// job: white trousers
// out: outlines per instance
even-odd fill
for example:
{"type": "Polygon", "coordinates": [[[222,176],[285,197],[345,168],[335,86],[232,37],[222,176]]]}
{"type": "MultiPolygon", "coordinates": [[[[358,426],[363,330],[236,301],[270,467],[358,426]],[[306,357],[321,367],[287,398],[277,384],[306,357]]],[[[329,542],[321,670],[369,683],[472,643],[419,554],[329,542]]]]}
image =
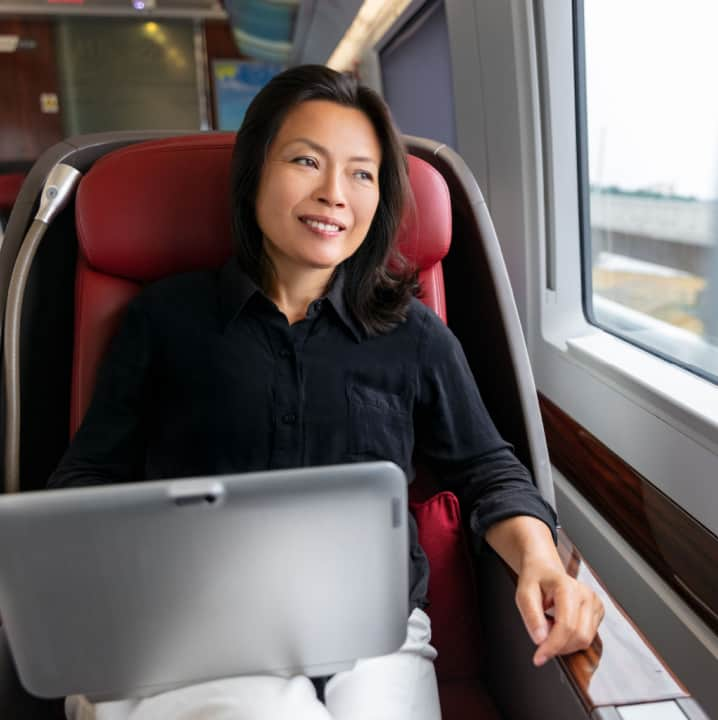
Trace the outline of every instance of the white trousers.
{"type": "Polygon", "coordinates": [[[94,705],[81,695],[66,698],[66,712],[68,720],[285,720],[430,720],[440,720],[441,716],[433,661],[437,653],[430,643],[431,635],[430,620],[422,610],[415,609],[409,618],[406,641],[396,653],[357,661],[353,669],[333,676],[325,686],[325,705],[318,700],[312,682],[305,677],[248,676],[218,680],[167,692],[146,699],[109,702],[94,705]]]}

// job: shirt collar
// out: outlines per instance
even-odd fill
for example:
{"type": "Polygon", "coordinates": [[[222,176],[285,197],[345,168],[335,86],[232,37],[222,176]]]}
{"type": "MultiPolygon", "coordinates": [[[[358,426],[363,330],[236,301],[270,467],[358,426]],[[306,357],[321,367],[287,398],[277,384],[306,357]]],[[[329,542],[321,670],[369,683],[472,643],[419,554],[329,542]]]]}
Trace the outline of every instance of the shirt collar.
{"type": "Polygon", "coordinates": [[[352,334],[357,342],[361,342],[365,337],[365,333],[350,310],[346,302],[344,294],[345,278],[345,267],[339,266],[336,271],[330,288],[326,296],[327,299],[342,322],[352,334]]]}
{"type": "MultiPolygon", "coordinates": [[[[241,268],[236,257],[231,257],[220,270],[220,298],[221,320],[224,328],[239,315],[253,295],[262,291],[241,268]]],[[[324,297],[331,305],[338,317],[351,333],[358,343],[365,337],[365,333],[352,314],[344,298],[344,287],[345,271],[344,267],[339,267],[336,272],[330,288],[324,297]]]]}
{"type": "Polygon", "coordinates": [[[221,321],[224,328],[241,312],[251,297],[256,293],[261,291],[251,279],[241,268],[236,257],[231,257],[221,268],[219,277],[221,321]]]}

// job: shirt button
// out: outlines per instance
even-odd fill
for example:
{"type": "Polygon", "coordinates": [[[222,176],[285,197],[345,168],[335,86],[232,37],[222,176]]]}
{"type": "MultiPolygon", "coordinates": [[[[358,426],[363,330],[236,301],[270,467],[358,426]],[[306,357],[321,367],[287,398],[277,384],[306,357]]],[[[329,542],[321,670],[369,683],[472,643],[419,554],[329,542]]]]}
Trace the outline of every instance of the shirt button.
{"type": "Polygon", "coordinates": [[[284,358],[288,358],[291,354],[289,350],[285,348],[284,348],[279,351],[279,353],[280,357],[284,358]]]}
{"type": "Polygon", "coordinates": [[[296,415],[292,413],[288,413],[288,414],[283,415],[282,420],[285,424],[293,424],[297,421],[297,417],[296,415]]]}

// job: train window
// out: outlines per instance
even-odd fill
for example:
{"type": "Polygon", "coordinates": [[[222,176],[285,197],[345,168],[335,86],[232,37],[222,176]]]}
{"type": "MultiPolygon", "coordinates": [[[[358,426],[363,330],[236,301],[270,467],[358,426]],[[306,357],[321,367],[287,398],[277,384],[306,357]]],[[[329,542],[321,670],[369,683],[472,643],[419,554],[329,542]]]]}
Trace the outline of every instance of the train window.
{"type": "Polygon", "coordinates": [[[664,0],[585,0],[578,2],[576,15],[578,114],[584,272],[584,304],[589,322],[718,383],[718,96],[711,90],[718,54],[713,35],[718,22],[718,4],[713,0],[686,0],[677,12],[675,3],[664,0]]]}
{"type": "MultiPolygon", "coordinates": [[[[489,147],[500,147],[504,154],[521,151],[522,176],[511,165],[501,178],[513,192],[492,194],[491,203],[498,230],[507,237],[507,228],[521,234],[526,260],[513,273],[521,290],[522,271],[526,273],[524,296],[528,343],[538,390],[713,533],[718,532],[718,500],[715,469],[718,456],[718,384],[711,354],[717,347],[706,328],[701,334],[629,305],[624,296],[594,298],[594,268],[591,229],[590,181],[596,189],[600,155],[607,169],[608,149],[598,152],[594,118],[606,117],[603,145],[614,144],[612,127],[624,124],[634,129],[635,136],[629,147],[616,145],[613,151],[627,154],[627,166],[636,173],[639,167],[658,166],[673,153],[672,145],[690,146],[684,135],[698,130],[663,126],[671,110],[657,110],[649,98],[657,87],[664,104],[681,103],[683,118],[698,127],[713,102],[702,68],[696,67],[697,79],[682,77],[684,85],[697,87],[705,110],[686,109],[686,87],[678,91],[660,57],[652,59],[647,35],[655,29],[662,38],[663,54],[682,57],[705,33],[692,28],[687,43],[680,39],[684,12],[695,19],[696,25],[707,22],[707,14],[698,22],[697,1],[682,6],[665,29],[665,0],[575,0],[571,3],[532,2],[517,30],[536,40],[536,55],[515,53],[520,91],[516,105],[520,120],[515,131],[498,117],[490,123],[489,147]],[[655,145],[636,154],[655,126],[662,128],[655,145]],[[601,311],[612,302],[613,326],[601,311]],[[613,11],[601,27],[604,9],[613,11]],[[628,330],[628,318],[642,323],[628,330]],[[624,76],[631,79],[630,89],[624,89],[624,76]],[[633,5],[640,5],[644,12],[638,17],[633,5]],[[519,178],[512,186],[509,171],[519,178]],[[578,215],[583,205],[583,229],[578,215]]],[[[650,269],[658,279],[688,272],[657,257],[628,256],[627,250],[616,254],[621,268],[650,269]]],[[[501,94],[484,92],[484,106],[506,113],[501,94]]],[[[486,67],[497,66],[504,46],[496,42],[496,50],[486,56],[486,67]]],[[[709,286],[714,258],[694,274],[709,286]]],[[[702,294],[699,308],[717,308],[702,294]]],[[[617,242],[623,238],[615,227],[609,235],[617,242]]],[[[689,192],[677,185],[674,194],[689,196],[689,192]]],[[[693,157],[694,169],[705,156],[693,157]]],[[[626,188],[637,195],[637,183],[626,188]]]]}

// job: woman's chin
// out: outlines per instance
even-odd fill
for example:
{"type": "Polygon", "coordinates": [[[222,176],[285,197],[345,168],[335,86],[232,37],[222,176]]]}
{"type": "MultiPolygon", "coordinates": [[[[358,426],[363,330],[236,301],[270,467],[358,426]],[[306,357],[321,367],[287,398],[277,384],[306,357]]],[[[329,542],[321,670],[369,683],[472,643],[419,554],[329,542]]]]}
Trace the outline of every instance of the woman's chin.
{"type": "Polygon", "coordinates": [[[304,263],[308,270],[326,271],[335,269],[345,258],[337,256],[323,256],[319,257],[316,256],[306,259],[304,263]]]}

